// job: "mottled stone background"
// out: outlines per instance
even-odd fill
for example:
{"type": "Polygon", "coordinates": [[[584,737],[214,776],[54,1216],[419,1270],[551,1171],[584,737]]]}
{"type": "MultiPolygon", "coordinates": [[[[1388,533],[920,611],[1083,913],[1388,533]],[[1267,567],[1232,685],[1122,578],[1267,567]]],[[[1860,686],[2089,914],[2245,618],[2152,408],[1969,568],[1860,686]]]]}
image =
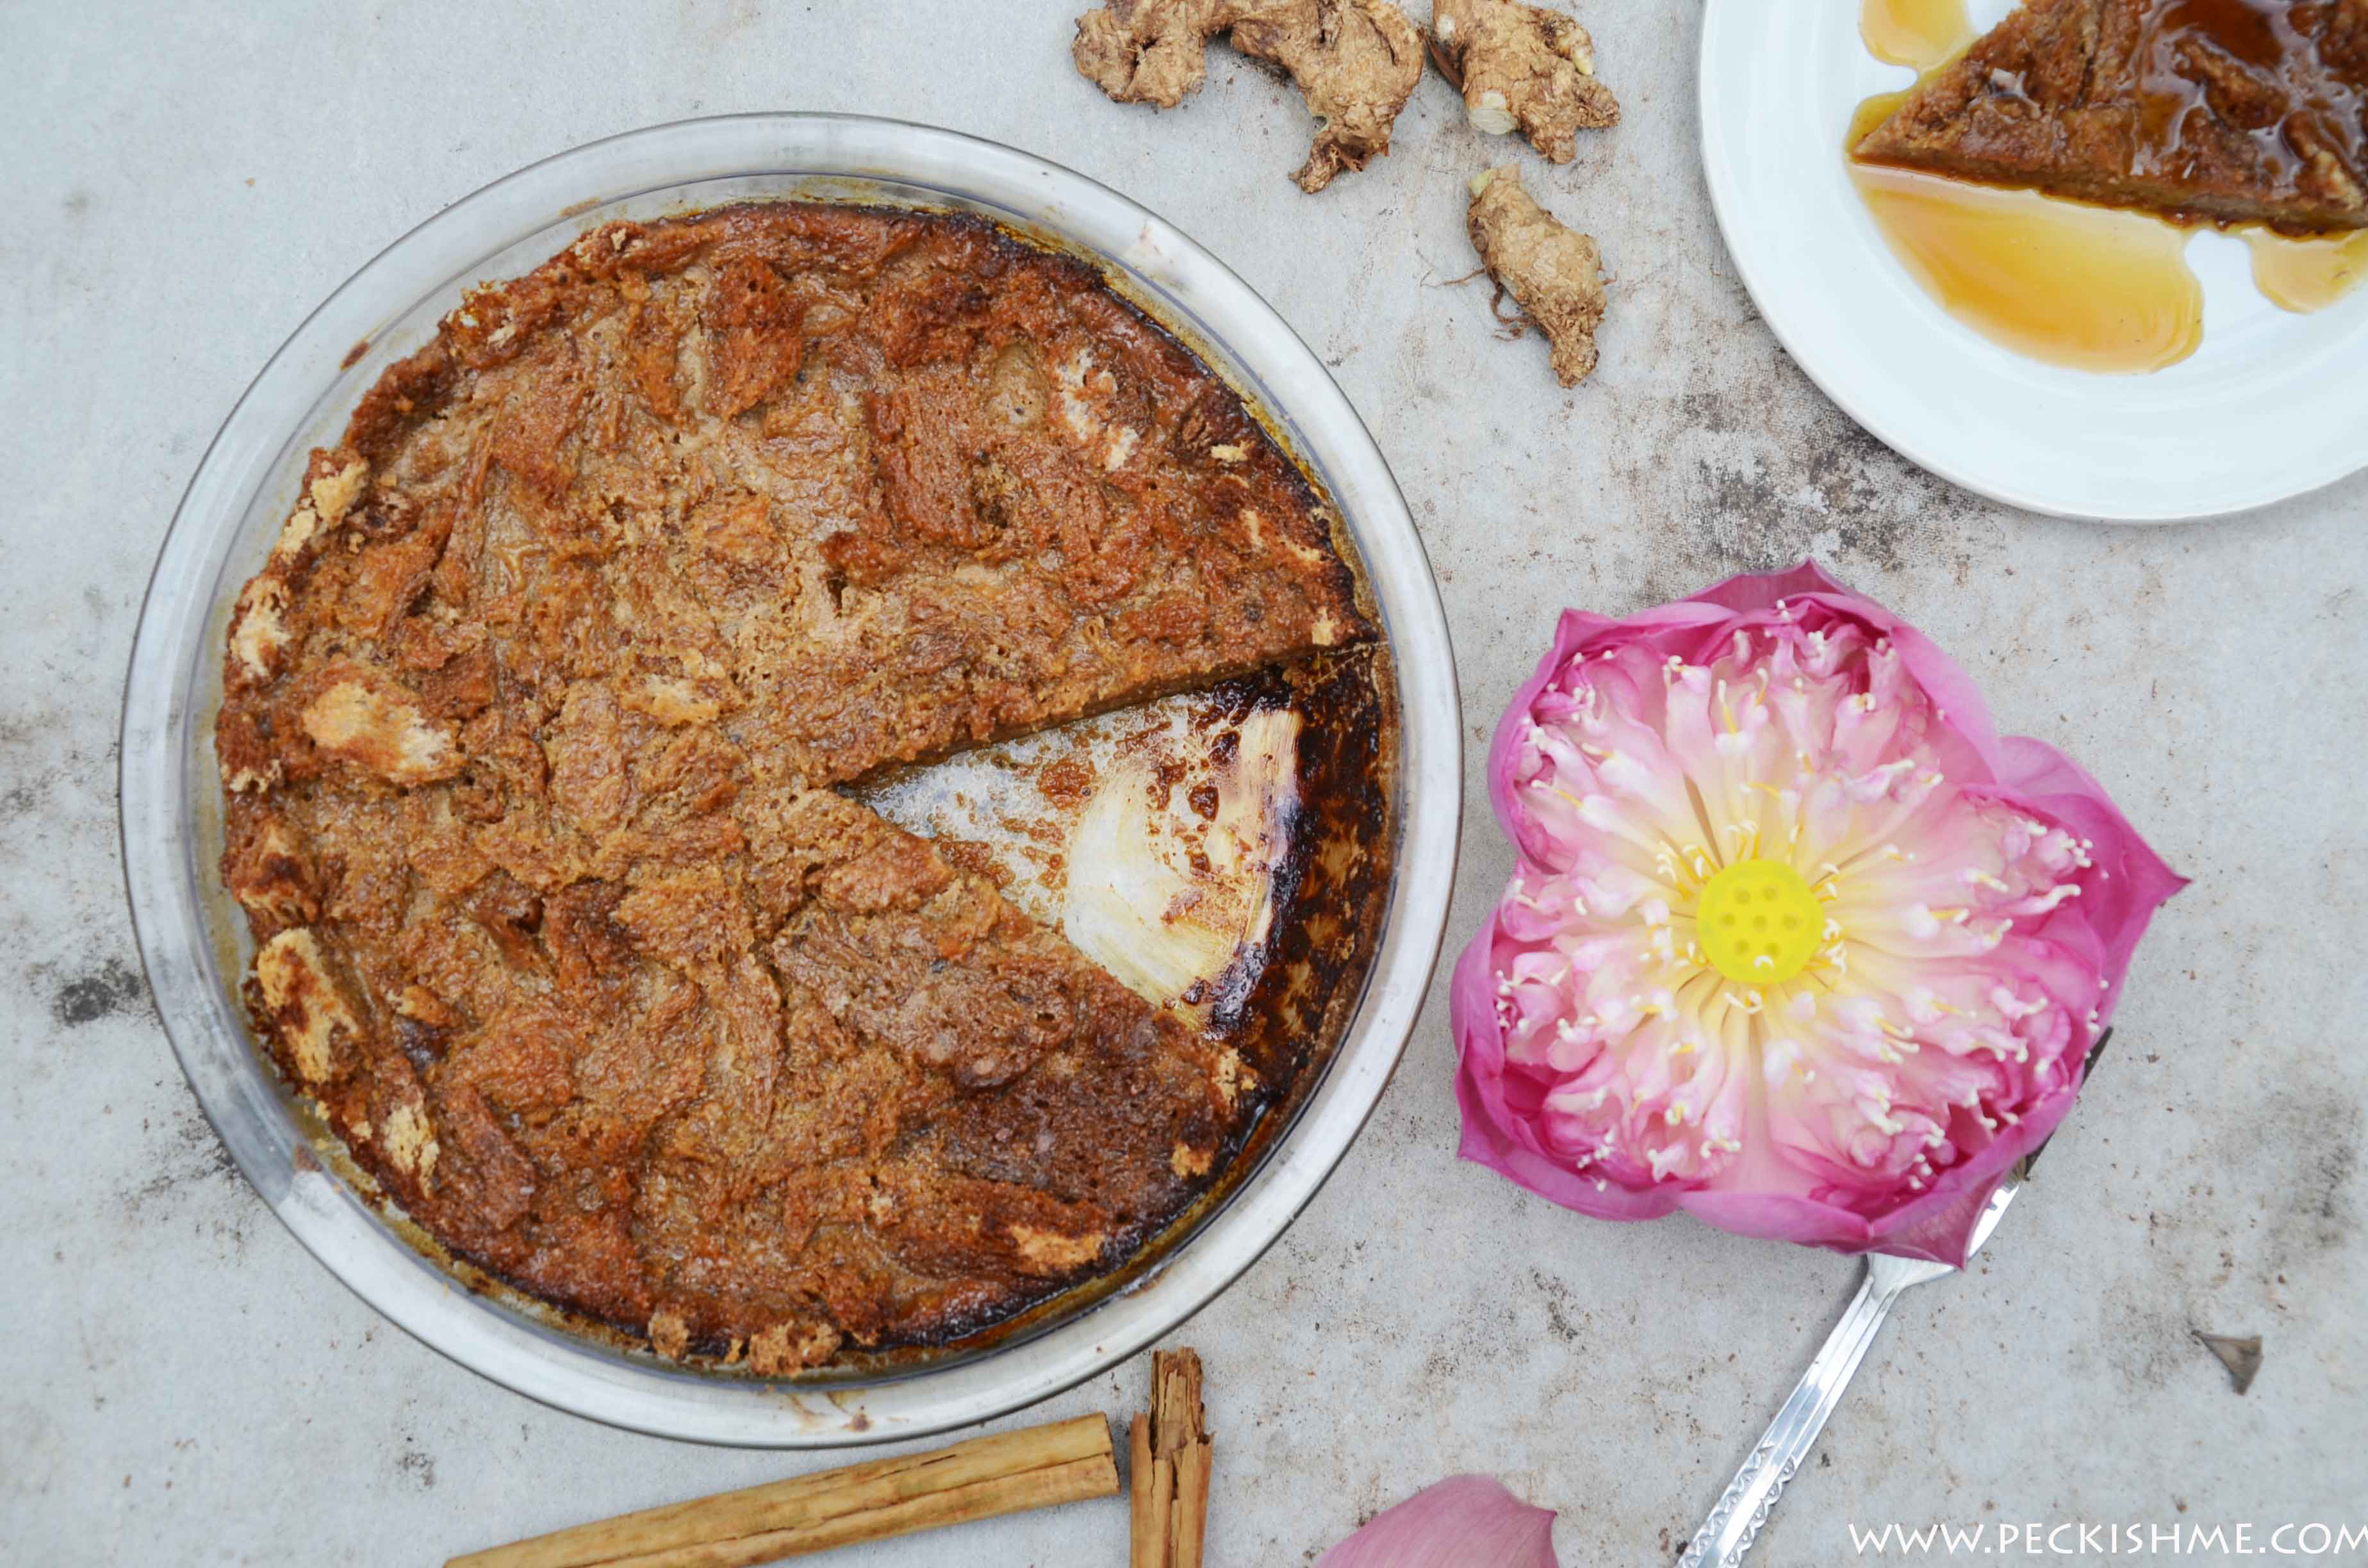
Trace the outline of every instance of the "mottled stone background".
{"type": "MultiPolygon", "coordinates": [[[[143,579],[175,503],[219,420],[311,305],[394,236],[500,173],[594,137],[693,114],[806,107],[911,117],[1006,140],[1119,186],[1209,244],[1319,348],[1393,460],[1439,568],[1475,744],[1567,603],[1621,612],[1808,553],[1921,623],[1974,670],[2004,728],[2044,736],[2089,764],[2192,885],[2140,950],[2118,1037],[2091,1091],[1975,1275],[1909,1297],[1754,1560],[1819,1566],[1850,1560],[1846,1521],[2368,1519],[2368,1193],[2359,1171],[2368,1081],[2365,477],[2258,516],[2203,526],[2123,530],[2016,516],[1926,478],[1839,416],[1772,343],[1727,263],[1699,178],[1691,63],[1700,6],[1670,0],[1589,0],[1584,9],[1628,119],[1561,171],[1475,135],[1435,77],[1401,119],[1395,154],[1313,199],[1290,185],[1309,129],[1296,95],[1222,51],[1202,96],[1168,115],[1110,106],[1067,68],[1068,7],[976,0],[153,5],[138,0],[0,3],[0,1558],[28,1563],[413,1563],[586,1517],[789,1473],[815,1461],[646,1440],[539,1407],[450,1364],[378,1318],[294,1244],[231,1167],[184,1085],[142,983],[119,880],[112,769],[119,692],[143,579]],[[1556,210],[1600,237],[1617,287],[1595,381],[1560,392],[1537,342],[1497,342],[1462,228],[1463,179],[1514,155],[1556,210]],[[2245,1398],[2189,1334],[2262,1334],[2267,1366],[2245,1398]]],[[[1310,1212],[1243,1282],[1185,1331],[1209,1362],[1217,1443],[1212,1562],[1293,1565],[1423,1481],[1477,1469],[1558,1509],[1565,1563],[1661,1562],[1697,1523],[1855,1285],[1851,1262],[1671,1222],[1630,1229],[1577,1220],[1456,1161],[1442,986],[1373,1124],[1310,1212]]],[[[849,1564],[1118,1562],[1125,1512],[1111,1502],[847,1553],[849,1564]]],[[[1484,812],[1469,817],[1452,931],[1469,932],[1508,866],[1484,812]]],[[[1125,1410],[1145,1386],[1140,1363],[1035,1414],[1125,1410]]]]}

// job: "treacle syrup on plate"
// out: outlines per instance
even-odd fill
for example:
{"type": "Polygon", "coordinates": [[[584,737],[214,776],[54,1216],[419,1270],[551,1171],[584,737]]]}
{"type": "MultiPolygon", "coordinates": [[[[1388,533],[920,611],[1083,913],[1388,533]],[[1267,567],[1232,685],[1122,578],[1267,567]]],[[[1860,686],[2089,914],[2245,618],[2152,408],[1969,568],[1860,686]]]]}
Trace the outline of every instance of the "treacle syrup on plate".
{"type": "Polygon", "coordinates": [[[2243,233],[2251,253],[2253,281],[2267,299],[2291,312],[2308,313],[2330,306],[2368,277],[2368,229],[2340,236],[2314,237],[2290,236],[2254,227],[2243,233]]]}
{"type": "Polygon", "coordinates": [[[1882,61],[1926,72],[1950,59],[1974,40],[1964,0],[1864,0],[1861,17],[1861,36],[1870,52],[1882,61]]]}
{"type": "MultiPolygon", "coordinates": [[[[2161,369],[2190,356],[2202,340],[2203,294],[2183,253],[2192,230],[2149,214],[2073,202],[2022,189],[1992,187],[1850,161],[1850,176],[1888,246],[1919,285],[1956,318],[2010,349],[2044,362],[2096,372],[2144,372],[2161,369]]],[[[2325,239],[2296,238],[2248,227],[2255,282],[2266,297],[2287,310],[2306,312],[2330,304],[2368,275],[2368,233],[2325,239]]],[[[1928,73],[1952,59],[1975,39],[1963,0],[1862,0],[1861,37],[1875,58],[1928,73]]],[[[1851,147],[1907,97],[1901,92],[1872,97],[1854,112],[1846,146],[1851,147]]],[[[2237,5],[2244,0],[2201,0],[2203,6],[2237,5]]]]}

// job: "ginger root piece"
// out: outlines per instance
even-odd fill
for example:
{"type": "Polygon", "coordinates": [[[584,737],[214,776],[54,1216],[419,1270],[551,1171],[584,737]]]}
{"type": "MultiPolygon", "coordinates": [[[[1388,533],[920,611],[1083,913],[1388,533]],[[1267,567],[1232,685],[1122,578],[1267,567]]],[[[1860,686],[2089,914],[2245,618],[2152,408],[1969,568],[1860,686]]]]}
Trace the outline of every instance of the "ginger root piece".
{"type": "Polygon", "coordinates": [[[1606,295],[1597,242],[1563,225],[1528,195],[1514,166],[1507,165],[1475,176],[1466,219],[1471,238],[1491,279],[1514,301],[1549,341],[1551,364],[1563,387],[1576,386],[1594,369],[1598,357],[1594,335],[1605,312],[1606,295]]]}
{"type": "Polygon", "coordinates": [[[1293,177],[1310,194],[1322,190],[1340,169],[1362,170],[1373,156],[1387,153],[1395,120],[1419,83],[1424,63],[1421,31],[1389,0],[1285,0],[1245,8],[1231,35],[1235,49],[1280,65],[1296,80],[1320,126],[1306,162],[1293,177]]]}
{"type": "Polygon", "coordinates": [[[1076,69],[1118,103],[1149,103],[1171,108],[1201,85],[1205,77],[1204,45],[1208,37],[1230,29],[1247,7],[1238,0],[1112,0],[1078,17],[1072,51],[1076,69]]]}
{"type": "Polygon", "coordinates": [[[1237,51],[1281,67],[1296,83],[1321,125],[1305,163],[1293,177],[1310,194],[1322,190],[1341,169],[1360,169],[1388,150],[1394,122],[1421,79],[1423,53],[1421,30],[1390,0],[1109,0],[1078,18],[1072,55],[1078,70],[1114,100],[1174,107],[1204,80],[1203,44],[1208,38],[1225,31],[1237,51]]]}
{"type": "Polygon", "coordinates": [[[1504,134],[1519,129],[1550,163],[1569,163],[1576,155],[1576,131],[1614,126],[1621,113],[1613,94],[1595,74],[1592,40],[1586,28],[1567,14],[1511,0],[1434,0],[1431,52],[1443,75],[1463,95],[1469,123],[1486,133],[1504,134]]]}

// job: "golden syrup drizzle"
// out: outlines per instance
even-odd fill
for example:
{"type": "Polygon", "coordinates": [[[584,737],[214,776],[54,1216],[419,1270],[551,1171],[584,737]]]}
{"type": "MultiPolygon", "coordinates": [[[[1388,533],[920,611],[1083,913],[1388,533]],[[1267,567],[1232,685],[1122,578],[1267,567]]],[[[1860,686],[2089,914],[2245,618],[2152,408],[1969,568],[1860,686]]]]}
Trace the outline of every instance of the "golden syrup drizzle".
{"type": "Polygon", "coordinates": [[[1861,28],[1864,43],[1875,59],[1925,72],[1947,61],[1971,42],[1974,37],[1964,0],[1863,0],[1861,28]]]}
{"type": "MultiPolygon", "coordinates": [[[[2128,373],[2158,370],[2192,354],[2203,337],[2202,285],[2184,259],[2186,233],[2146,215],[2067,202],[2026,190],[1995,187],[1851,161],[1851,180],[1893,253],[1921,287],[1955,318],[2009,349],[2046,363],[2094,372],[2128,373]]],[[[1851,147],[1906,96],[1898,92],[1870,98],[1852,118],[1851,147]]]]}
{"type": "Polygon", "coordinates": [[[2254,284],[2270,301],[2291,312],[2306,313],[2328,308],[2368,279],[2368,229],[2342,236],[2298,237],[2254,228],[2243,233],[2250,251],[2254,284]]]}

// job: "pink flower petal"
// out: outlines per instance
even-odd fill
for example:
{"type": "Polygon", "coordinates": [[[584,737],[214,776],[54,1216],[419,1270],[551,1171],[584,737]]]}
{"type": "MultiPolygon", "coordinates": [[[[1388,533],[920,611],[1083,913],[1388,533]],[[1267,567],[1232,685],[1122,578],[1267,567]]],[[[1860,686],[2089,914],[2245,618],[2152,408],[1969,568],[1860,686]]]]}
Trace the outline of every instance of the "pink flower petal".
{"type": "Polygon", "coordinates": [[[1554,1511],[1525,1505],[1494,1479],[1477,1475],[1459,1475],[1440,1482],[1383,1513],[1323,1555],[1315,1568],[1560,1568],[1551,1541],[1554,1511]]]}

